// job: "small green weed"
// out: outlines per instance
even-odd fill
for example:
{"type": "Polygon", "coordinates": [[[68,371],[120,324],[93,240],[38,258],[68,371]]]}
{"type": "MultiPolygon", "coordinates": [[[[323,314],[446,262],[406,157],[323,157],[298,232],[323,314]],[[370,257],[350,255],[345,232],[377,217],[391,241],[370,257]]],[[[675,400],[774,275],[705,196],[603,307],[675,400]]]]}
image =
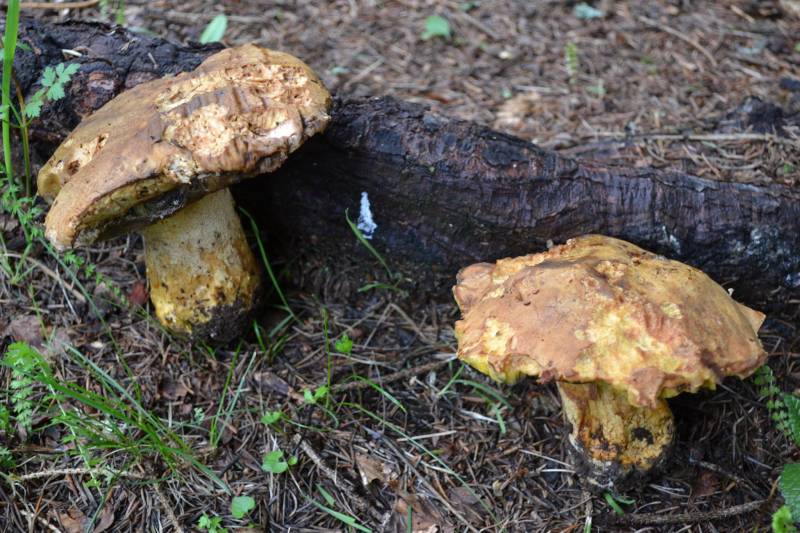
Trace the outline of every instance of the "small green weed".
{"type": "Polygon", "coordinates": [[[335,427],[338,427],[339,423],[335,413],[330,409],[331,399],[330,393],[332,382],[332,355],[330,347],[329,324],[329,318],[328,311],[323,308],[322,311],[324,344],[326,355],[326,384],[317,388],[312,391],[308,389],[303,391],[303,395],[305,403],[310,405],[314,405],[324,411],[331,419],[335,427]]]}
{"type": "Polygon", "coordinates": [[[67,64],[59,63],[56,67],[48,66],[44,69],[40,82],[42,87],[25,103],[22,99],[21,93],[18,93],[19,105],[23,113],[19,113],[12,107],[18,123],[16,126],[19,131],[22,144],[22,149],[25,177],[24,183],[25,195],[29,197],[32,193],[29,139],[28,128],[30,119],[38,117],[44,104],[62,99],[66,95],[65,88],[74,74],[79,70],[80,65],[76,63],[67,64]]]}
{"type": "Polygon", "coordinates": [[[771,522],[773,533],[796,533],[797,529],[794,524],[791,511],[788,506],[784,505],[773,514],[771,522]]]}
{"type": "MultiPolygon", "coordinates": [[[[11,414],[8,408],[2,403],[0,403],[0,442],[8,442],[10,439],[10,434],[14,432],[11,423],[11,414]]],[[[0,470],[9,470],[15,467],[16,463],[12,453],[4,444],[0,444],[0,470]]]]}
{"type": "Polygon", "coordinates": [[[793,395],[782,392],[778,386],[772,369],[765,364],[754,373],[753,382],[758,388],[759,395],[765,402],[771,418],[781,432],[796,445],[800,446],[800,398],[793,395]]]}
{"type": "Polygon", "coordinates": [[[385,288],[398,291],[402,290],[398,286],[402,278],[400,274],[392,271],[384,258],[372,245],[366,238],[355,222],[349,218],[348,210],[345,210],[345,215],[346,221],[351,230],[360,244],[362,244],[381,265],[386,272],[391,284],[379,283],[372,283],[365,285],[358,289],[358,292],[364,292],[368,290],[385,288]]]}
{"type": "Polygon", "coordinates": [[[607,504],[611,507],[615,514],[620,515],[624,515],[624,510],[620,504],[629,505],[633,504],[634,500],[614,494],[610,492],[606,491],[603,495],[605,500],[607,504]]]}
{"type": "Polygon", "coordinates": [[[570,85],[575,86],[577,83],[577,78],[580,66],[577,45],[571,41],[565,45],[565,68],[568,75],[570,85]]]}
{"type": "Polygon", "coordinates": [[[440,37],[449,40],[451,36],[450,22],[445,17],[438,15],[430,15],[425,20],[425,26],[424,30],[421,34],[421,38],[424,40],[429,40],[436,37],[440,37]]]}
{"type": "Polygon", "coordinates": [[[237,519],[242,519],[254,509],[256,505],[255,499],[249,496],[237,496],[232,499],[230,508],[232,516],[237,519]]]}
{"type": "Polygon", "coordinates": [[[201,531],[205,531],[209,533],[227,533],[228,530],[221,525],[222,521],[222,518],[217,516],[211,517],[204,513],[198,521],[197,526],[201,531]]]}
{"type": "Polygon", "coordinates": [[[262,470],[276,475],[286,472],[290,466],[294,466],[297,462],[297,458],[294,456],[289,457],[288,459],[284,460],[284,452],[279,448],[264,454],[262,458],[262,470]]]}
{"type": "Polygon", "coordinates": [[[0,445],[0,470],[6,471],[11,469],[16,466],[16,462],[11,451],[4,446],[0,445]]]}
{"type": "Polygon", "coordinates": [[[775,529],[776,532],[785,531],[797,531],[793,524],[799,521],[800,513],[800,464],[796,463],[791,463],[784,466],[779,479],[779,487],[785,503],[773,516],[772,524],[774,528],[777,521],[779,529],[775,529]]]}
{"type": "Polygon", "coordinates": [[[65,429],[67,435],[62,439],[68,453],[81,457],[89,469],[98,471],[105,459],[104,454],[111,452],[125,456],[128,463],[149,463],[158,456],[173,474],[181,476],[185,465],[190,465],[227,492],[229,488],[215,473],[197,460],[188,445],[164,422],[142,406],[127,389],[96,364],[70,346],[66,351],[67,361],[82,368],[91,384],[86,387],[59,378],[41,354],[27,344],[18,342],[10,345],[0,364],[10,369],[15,384],[7,401],[13,406],[14,416],[9,422],[33,431],[32,418],[38,414],[65,429]]]}
{"type": "Polygon", "coordinates": [[[26,433],[30,433],[32,429],[34,416],[39,406],[34,400],[36,382],[34,378],[38,368],[44,364],[40,355],[24,343],[13,343],[8,349],[5,356],[0,364],[9,368],[11,372],[11,380],[10,385],[11,393],[10,400],[17,424],[26,433]]]}
{"type": "Polygon", "coordinates": [[[47,101],[56,101],[62,99],[65,95],[65,87],[72,77],[79,69],[80,65],[76,63],[67,64],[59,63],[55,68],[48,66],[44,69],[40,83],[42,86],[26,103],[24,109],[25,116],[29,118],[34,118],[39,117],[43,106],[47,101]]]}
{"type": "Polygon", "coordinates": [[[306,389],[303,392],[303,396],[304,400],[307,404],[316,405],[318,404],[320,400],[324,399],[328,396],[330,389],[327,385],[324,385],[319,387],[314,390],[306,389]]]}
{"type": "Polygon", "coordinates": [[[219,14],[213,18],[203,31],[199,39],[200,43],[204,44],[221,41],[227,29],[228,19],[225,14],[219,14]]]}
{"type": "Polygon", "coordinates": [[[347,333],[343,333],[340,338],[335,341],[334,347],[337,352],[347,355],[351,354],[353,346],[353,340],[348,337],[347,333]]]}
{"type": "Polygon", "coordinates": [[[275,424],[280,421],[283,416],[283,412],[275,410],[277,411],[269,411],[264,414],[261,419],[261,422],[265,425],[269,426],[275,424]]]}
{"type": "MultiPolygon", "coordinates": [[[[794,395],[782,392],[778,386],[772,369],[767,365],[763,365],[754,373],[753,382],[758,388],[759,397],[765,401],[768,412],[776,426],[791,442],[800,447],[800,399],[794,395]]],[[[800,521],[800,463],[789,463],[784,466],[779,481],[779,488],[786,504],[773,514],[772,521],[773,531],[777,533],[788,533],[798,531],[793,524],[800,521]]]]}
{"type": "Polygon", "coordinates": [[[575,5],[573,11],[573,15],[577,18],[581,20],[589,20],[597,18],[601,18],[603,16],[603,12],[598,9],[584,2],[575,5]]]}

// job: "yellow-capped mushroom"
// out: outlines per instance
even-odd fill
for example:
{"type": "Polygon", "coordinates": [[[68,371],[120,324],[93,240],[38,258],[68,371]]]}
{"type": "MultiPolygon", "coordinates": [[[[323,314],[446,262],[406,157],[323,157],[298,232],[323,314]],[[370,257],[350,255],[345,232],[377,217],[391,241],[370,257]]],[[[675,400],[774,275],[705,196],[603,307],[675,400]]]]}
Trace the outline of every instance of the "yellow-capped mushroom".
{"type": "Polygon", "coordinates": [[[726,290],[696,268],[655,255],[622,240],[588,234],[541,253],[469,266],[461,271],[453,293],[463,315],[456,325],[459,358],[498,381],[512,383],[524,376],[537,376],[543,381],[556,380],[562,400],[564,414],[572,429],[570,440],[584,474],[597,487],[607,488],[632,474],[643,474],[663,460],[674,439],[674,420],[665,398],[714,386],[727,376],[747,377],[767,359],[757,334],[765,315],[735,302],[726,290]]]}
{"type": "Polygon", "coordinates": [[[279,167],[307,138],[323,130],[329,121],[330,95],[316,74],[304,63],[291,55],[250,45],[223,50],[208,58],[193,71],[148,82],[123,92],[80,123],[37,175],[39,194],[54,201],[45,222],[46,237],[59,249],[66,249],[142,228],[151,296],[158,319],[171,331],[223,341],[237,334],[257,302],[260,277],[256,261],[246,241],[230,192],[225,188],[243,179],[270,172],[279,167]]]}

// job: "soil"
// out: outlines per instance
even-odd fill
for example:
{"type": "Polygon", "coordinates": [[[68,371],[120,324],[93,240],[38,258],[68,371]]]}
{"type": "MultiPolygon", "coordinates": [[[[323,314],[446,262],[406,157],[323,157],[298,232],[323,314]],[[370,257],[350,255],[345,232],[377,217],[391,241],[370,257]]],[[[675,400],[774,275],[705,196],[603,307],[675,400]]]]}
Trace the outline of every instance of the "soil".
{"type": "MultiPolygon", "coordinates": [[[[783,464],[798,460],[798,449],[776,426],[753,381],[728,380],[714,391],[671,399],[679,433],[672,461],[643,484],[623,491],[625,516],[616,516],[604,498],[587,493],[569,464],[556,389],[528,380],[511,387],[496,384],[453,359],[456,346],[451,327],[459,315],[453,301],[425,299],[410,291],[396,290],[376,259],[365,272],[364,257],[322,256],[309,249],[277,253],[264,232],[266,251],[296,319],[288,318],[276,290],[257,318],[257,325],[239,343],[213,347],[168,337],[151,317],[147,302],[141,239],[134,235],[82,251],[107,282],[82,272],[76,279],[42,249],[20,260],[24,241],[20,226],[8,214],[0,214],[5,259],[31,268],[23,280],[0,278],[0,343],[23,340],[43,351],[59,378],[106,395],[65,347],[72,345],[131,392],[138,391],[140,405],[167,420],[207,465],[238,495],[254,496],[257,506],[244,520],[231,517],[230,497],[206,475],[186,465],[173,472],[157,454],[108,450],[100,463],[124,475],[94,487],[86,469],[97,469],[74,454],[66,429],[47,412],[36,419],[33,434],[2,435],[16,459],[14,483],[0,483],[0,531],[82,531],[91,523],[96,531],[190,531],[203,515],[218,516],[229,530],[325,531],[349,529],[330,508],[376,531],[406,531],[409,515],[414,531],[582,531],[590,519],[595,531],[764,531],[782,501],[775,488],[783,464]],[[280,475],[262,470],[263,454],[278,448],[298,461],[280,475]],[[330,384],[330,395],[311,404],[303,395],[330,384]],[[283,412],[282,420],[265,425],[262,414],[283,412]],[[128,297],[129,305],[115,304],[114,285],[128,297]],[[734,515],[711,520],[707,513],[732,511],[734,515]],[[339,341],[345,333],[353,342],[350,353],[339,341]],[[648,526],[668,517],[675,523],[648,526]],[[645,525],[626,525],[640,517],[645,525]]],[[[596,2],[597,18],[579,19],[574,2],[460,1],[226,1],[127,1],[122,8],[126,25],[176,40],[196,40],[213,16],[225,12],[229,22],[224,44],[254,43],[291,52],[309,63],[337,95],[391,95],[427,104],[448,116],[477,121],[572,156],[713,175],[724,173],[743,181],[796,183],[800,178],[800,144],[769,141],[772,132],[797,141],[800,106],[800,9],[796,0],[596,2]],[[451,38],[421,39],[429,15],[442,15],[450,22],[451,38]]],[[[800,389],[800,301],[792,301],[781,315],[769,316],[760,333],[781,390],[800,389]]],[[[113,20],[114,1],[106,10],[35,10],[36,17],[113,20]]],[[[8,387],[10,372],[1,368],[0,383],[8,387]]]]}

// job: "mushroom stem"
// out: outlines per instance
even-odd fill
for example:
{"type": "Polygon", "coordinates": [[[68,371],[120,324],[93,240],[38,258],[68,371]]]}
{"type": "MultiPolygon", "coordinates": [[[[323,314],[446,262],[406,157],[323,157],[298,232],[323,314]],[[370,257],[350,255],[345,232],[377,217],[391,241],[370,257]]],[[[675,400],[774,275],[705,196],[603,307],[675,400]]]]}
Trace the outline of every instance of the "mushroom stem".
{"type": "Polygon", "coordinates": [[[260,279],[257,262],[248,245],[229,189],[223,189],[187,206],[170,217],[153,224],[143,230],[145,245],[147,275],[150,285],[150,295],[156,315],[162,324],[172,332],[224,342],[238,335],[243,329],[256,305],[260,279]]]}
{"type": "Polygon", "coordinates": [[[564,417],[571,427],[569,438],[575,465],[590,486],[603,490],[624,485],[626,481],[641,476],[667,459],[674,437],[674,420],[668,405],[663,399],[658,399],[654,407],[638,407],[630,404],[626,393],[601,382],[582,384],[558,382],[557,386],[562,400],[564,417]]]}

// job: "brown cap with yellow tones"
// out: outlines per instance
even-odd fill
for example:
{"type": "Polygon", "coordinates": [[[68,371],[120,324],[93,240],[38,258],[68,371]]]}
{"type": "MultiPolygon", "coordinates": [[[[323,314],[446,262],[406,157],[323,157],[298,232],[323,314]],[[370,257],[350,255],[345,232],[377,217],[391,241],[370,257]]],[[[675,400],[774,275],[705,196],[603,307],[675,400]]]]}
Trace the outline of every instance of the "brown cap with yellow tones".
{"type": "Polygon", "coordinates": [[[46,220],[46,235],[57,248],[64,249],[135,229],[166,217],[208,193],[222,189],[242,179],[276,170],[305,140],[326,127],[331,98],[321,81],[307,65],[291,55],[250,45],[227,49],[208,57],[196,70],[144,83],[122,93],[80,123],[40,171],[38,178],[39,194],[54,201],[46,220]]]}
{"type": "Polygon", "coordinates": [[[525,375],[575,383],[604,382],[628,393],[629,403],[642,406],[653,405],[657,399],[716,385],[727,375],[746,377],[767,359],[756,333],[765,316],[734,301],[727,291],[697,269],[640,249],[625,241],[593,234],[571,240],[546,252],[470,266],[460,271],[454,294],[464,316],[456,325],[460,358],[499,381],[512,382],[525,375]]]}
{"type": "Polygon", "coordinates": [[[274,171],[309,137],[322,131],[328,123],[331,96],[315,73],[303,61],[284,53],[248,45],[227,49],[210,56],[194,71],[144,83],[122,93],[80,123],[40,171],[38,178],[39,194],[54,201],[45,221],[45,234],[58,250],[86,244],[140,228],[144,236],[150,295],[158,318],[170,331],[218,341],[234,338],[246,325],[259,297],[260,275],[258,264],[248,245],[228,186],[242,179],[274,171]]]}
{"type": "Polygon", "coordinates": [[[459,358],[497,380],[511,383],[526,375],[557,382],[565,417],[571,428],[569,439],[576,466],[590,486],[603,491],[646,473],[665,461],[674,439],[674,420],[665,398],[704,387],[713,388],[726,376],[746,377],[765,362],[767,356],[756,334],[765,316],[734,301],[728,292],[696,268],[656,255],[621,240],[590,234],[569,241],[546,252],[469,266],[459,273],[454,295],[464,317],[455,325],[459,358]]]}

